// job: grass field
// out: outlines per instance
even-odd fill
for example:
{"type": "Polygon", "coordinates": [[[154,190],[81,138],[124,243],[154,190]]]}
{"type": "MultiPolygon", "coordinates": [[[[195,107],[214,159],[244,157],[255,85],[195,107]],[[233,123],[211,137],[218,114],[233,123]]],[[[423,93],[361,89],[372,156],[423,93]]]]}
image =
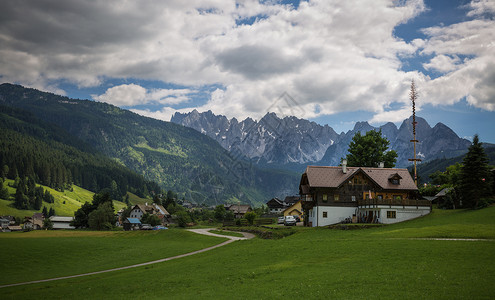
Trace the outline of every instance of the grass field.
{"type": "MultiPolygon", "coordinates": [[[[35,296],[39,298],[116,299],[166,299],[276,299],[285,298],[332,299],[491,299],[495,297],[493,286],[495,279],[495,206],[477,211],[435,211],[430,215],[413,221],[377,228],[354,230],[341,230],[296,228],[296,233],[283,239],[273,240],[254,239],[236,242],[211,251],[151,266],[79,278],[1,289],[2,299],[17,299],[35,296]],[[430,240],[425,238],[446,238],[485,238],[479,241],[463,240],[430,240]]],[[[112,266],[127,259],[121,253],[138,253],[144,249],[140,243],[167,248],[168,239],[177,240],[182,233],[184,241],[191,242],[198,239],[213,243],[208,237],[194,236],[179,230],[170,230],[162,235],[152,233],[93,233],[100,236],[92,236],[90,232],[68,232],[66,237],[32,236],[31,240],[21,233],[0,235],[0,245],[3,249],[14,240],[24,241],[7,248],[10,258],[2,258],[3,273],[14,274],[15,281],[33,279],[31,273],[35,268],[39,278],[43,272],[36,269],[50,267],[43,273],[46,278],[57,276],[56,271],[65,269],[73,263],[77,266],[85,262],[90,265],[86,269],[99,269],[112,266]],[[71,234],[88,234],[85,243],[89,249],[73,253],[64,246],[70,239],[77,240],[85,237],[72,237],[71,234]],[[97,240],[103,241],[104,245],[111,245],[113,240],[128,239],[124,246],[99,248],[97,240]],[[63,249],[60,259],[48,257],[57,249],[63,249]],[[36,251],[26,248],[37,243],[36,251]]],[[[177,244],[175,251],[187,251],[177,244]]],[[[170,255],[163,250],[164,256],[170,255]]]]}

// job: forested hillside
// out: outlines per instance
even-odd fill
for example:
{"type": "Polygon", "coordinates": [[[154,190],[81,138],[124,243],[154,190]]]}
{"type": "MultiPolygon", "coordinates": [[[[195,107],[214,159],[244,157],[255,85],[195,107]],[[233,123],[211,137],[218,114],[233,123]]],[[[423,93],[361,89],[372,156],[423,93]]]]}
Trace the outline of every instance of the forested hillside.
{"type": "MultiPolygon", "coordinates": [[[[108,104],[85,100],[76,100],[11,84],[1,84],[0,89],[0,104],[29,111],[41,120],[65,129],[72,139],[79,139],[91,147],[137,172],[147,179],[159,183],[162,188],[177,191],[179,195],[198,203],[222,203],[227,201],[257,204],[264,203],[271,197],[297,193],[299,174],[283,171],[262,170],[231,155],[212,139],[192,129],[175,124],[144,117],[108,104]]],[[[71,169],[71,176],[86,182],[84,176],[73,174],[71,169]]]]}
{"type": "MultiPolygon", "coordinates": [[[[429,162],[419,164],[417,168],[418,175],[421,183],[425,183],[430,182],[429,176],[437,171],[444,172],[446,171],[447,167],[453,165],[457,163],[462,163],[465,156],[465,154],[451,158],[446,158],[436,159],[429,162]]],[[[491,165],[495,166],[495,145],[491,144],[487,144],[485,147],[485,152],[489,160],[491,165]]],[[[411,166],[409,169],[412,170],[411,166]]]]}
{"type": "Polygon", "coordinates": [[[22,182],[26,177],[35,182],[59,190],[69,188],[73,184],[95,192],[108,187],[114,199],[121,200],[123,195],[128,191],[143,196],[148,196],[150,191],[160,192],[159,186],[155,183],[146,180],[141,176],[131,171],[125,167],[99,153],[78,139],[71,136],[62,129],[53,124],[49,124],[40,120],[29,112],[0,105],[0,163],[2,176],[13,179],[20,178],[22,182]]]}

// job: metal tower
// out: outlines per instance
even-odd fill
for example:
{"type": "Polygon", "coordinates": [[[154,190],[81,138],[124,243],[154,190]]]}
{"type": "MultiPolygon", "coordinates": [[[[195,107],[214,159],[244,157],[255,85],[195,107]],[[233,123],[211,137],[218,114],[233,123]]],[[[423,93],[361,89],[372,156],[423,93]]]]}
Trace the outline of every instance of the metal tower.
{"type": "Polygon", "coordinates": [[[416,143],[419,142],[416,138],[416,123],[417,125],[415,114],[415,103],[418,97],[417,92],[415,86],[414,80],[413,79],[411,83],[410,98],[412,102],[413,118],[412,126],[413,124],[413,139],[409,141],[412,142],[414,146],[414,155],[412,159],[408,159],[409,161],[413,161],[414,163],[414,180],[416,187],[418,183],[417,180],[417,162],[422,160],[416,157],[416,143]]]}

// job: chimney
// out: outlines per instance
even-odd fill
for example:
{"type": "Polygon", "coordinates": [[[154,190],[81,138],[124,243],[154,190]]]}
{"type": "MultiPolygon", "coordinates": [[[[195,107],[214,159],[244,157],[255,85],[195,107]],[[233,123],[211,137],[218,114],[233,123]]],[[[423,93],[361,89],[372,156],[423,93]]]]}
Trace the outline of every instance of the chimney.
{"type": "Polygon", "coordinates": [[[347,172],[347,160],[344,159],[342,162],[342,171],[345,175],[347,172]]]}
{"type": "Polygon", "coordinates": [[[384,162],[380,162],[379,164],[379,168],[384,168],[384,162]]]}

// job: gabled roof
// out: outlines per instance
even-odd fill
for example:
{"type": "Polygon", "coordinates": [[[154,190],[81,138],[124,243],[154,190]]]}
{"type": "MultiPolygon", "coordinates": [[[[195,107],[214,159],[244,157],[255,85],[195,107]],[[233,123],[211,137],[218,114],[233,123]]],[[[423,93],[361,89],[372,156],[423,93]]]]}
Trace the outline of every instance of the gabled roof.
{"type": "Polygon", "coordinates": [[[266,203],[269,208],[282,208],[287,206],[280,200],[281,199],[276,198],[273,198],[266,203]]]}
{"type": "Polygon", "coordinates": [[[451,187],[447,187],[443,189],[436,194],[435,197],[439,197],[446,196],[447,193],[451,190],[453,189],[451,187]]]}
{"type": "Polygon", "coordinates": [[[342,185],[357,174],[362,173],[382,189],[389,190],[417,190],[417,188],[407,169],[383,168],[348,167],[346,173],[343,174],[342,167],[312,166],[308,166],[303,176],[307,176],[308,183],[308,187],[302,187],[303,192],[310,187],[319,187],[336,188],[342,185]],[[399,185],[393,184],[388,180],[392,176],[399,176],[402,178],[399,185]]]}
{"type": "Polygon", "coordinates": [[[235,213],[245,214],[247,212],[252,209],[250,205],[234,205],[236,204],[229,206],[229,210],[234,212],[235,213]]]}
{"type": "Polygon", "coordinates": [[[154,214],[170,215],[166,209],[161,205],[155,204],[157,203],[152,203],[151,205],[141,204],[137,204],[131,209],[139,208],[143,213],[154,214]]]}
{"type": "Polygon", "coordinates": [[[52,216],[48,218],[53,222],[71,222],[75,219],[73,217],[59,216],[52,216]]]}
{"type": "Polygon", "coordinates": [[[300,197],[298,196],[286,196],[284,200],[284,204],[285,203],[289,205],[291,205],[295,203],[300,200],[300,197]]]}

